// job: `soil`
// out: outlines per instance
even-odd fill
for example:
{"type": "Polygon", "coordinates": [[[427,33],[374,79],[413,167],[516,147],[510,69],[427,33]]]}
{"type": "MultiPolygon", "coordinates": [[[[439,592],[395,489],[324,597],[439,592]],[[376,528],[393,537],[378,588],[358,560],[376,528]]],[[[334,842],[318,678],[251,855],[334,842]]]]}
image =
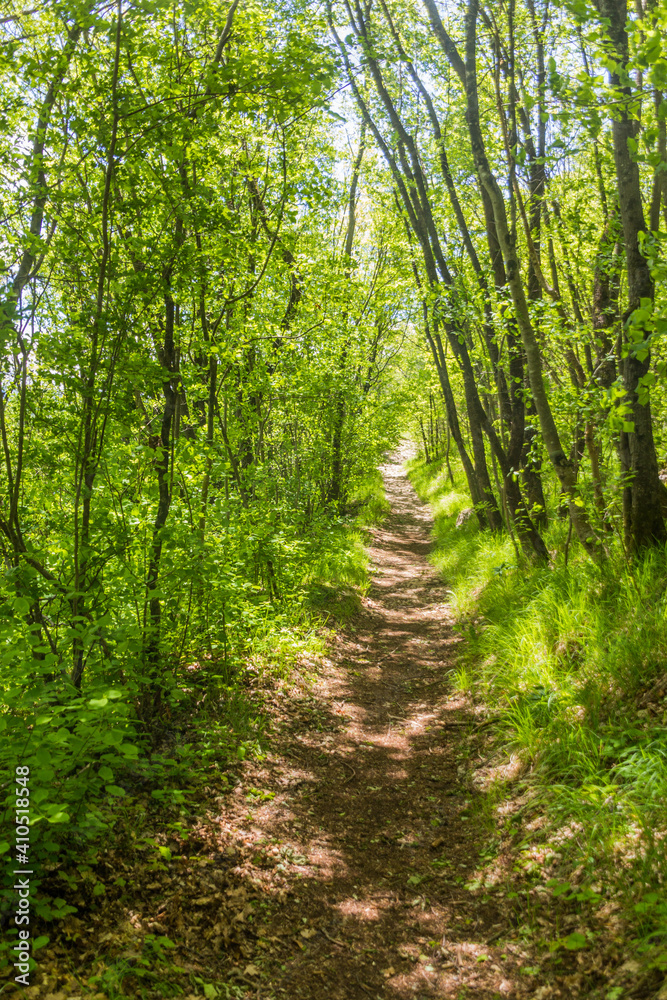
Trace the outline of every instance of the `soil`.
{"type": "Polygon", "coordinates": [[[390,513],[383,525],[372,532],[372,585],[353,621],[339,630],[328,660],[318,665],[316,682],[295,703],[272,741],[272,754],[261,766],[249,767],[236,791],[236,816],[226,809],[225,821],[247,847],[263,843],[265,871],[254,879],[266,907],[266,919],[258,930],[264,953],[243,973],[247,981],[259,973],[255,994],[259,999],[285,995],[294,1000],[351,1000],[404,998],[515,997],[535,995],[535,983],[522,974],[523,954],[519,946],[497,943],[506,928],[493,902],[466,888],[479,874],[480,852],[485,843],[461,760],[469,758],[466,735],[474,734],[480,721],[464,697],[453,695],[447,679],[455,661],[457,643],[444,582],[429,563],[431,518],[397,463],[383,468],[390,513]],[[248,809],[248,785],[276,797],[248,809]]]}

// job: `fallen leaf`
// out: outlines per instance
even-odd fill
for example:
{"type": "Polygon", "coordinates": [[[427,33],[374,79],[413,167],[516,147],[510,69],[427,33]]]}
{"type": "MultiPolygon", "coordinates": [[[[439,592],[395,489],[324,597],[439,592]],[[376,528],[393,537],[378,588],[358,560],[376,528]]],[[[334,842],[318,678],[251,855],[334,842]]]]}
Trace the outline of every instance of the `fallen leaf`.
{"type": "Polygon", "coordinates": [[[257,966],[253,964],[248,964],[244,970],[244,974],[248,976],[260,976],[260,970],[257,966]]]}

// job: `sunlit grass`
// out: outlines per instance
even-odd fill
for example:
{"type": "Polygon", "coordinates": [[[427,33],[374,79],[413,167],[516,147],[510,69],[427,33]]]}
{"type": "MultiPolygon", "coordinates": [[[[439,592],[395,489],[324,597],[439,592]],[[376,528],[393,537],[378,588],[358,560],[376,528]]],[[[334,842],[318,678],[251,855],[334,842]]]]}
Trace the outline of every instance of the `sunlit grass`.
{"type": "Polygon", "coordinates": [[[317,559],[313,561],[307,580],[308,592],[307,607],[315,614],[323,617],[325,621],[331,618],[342,623],[348,622],[360,611],[360,598],[365,594],[369,585],[369,559],[367,549],[369,527],[381,521],[388,511],[389,506],[385,497],[382,476],[374,469],[356,487],[349,499],[346,511],[336,524],[332,525],[326,538],[322,542],[317,559]]]}
{"type": "MultiPolygon", "coordinates": [[[[597,567],[571,541],[568,566],[562,557],[568,525],[553,514],[545,539],[553,558],[549,568],[536,568],[518,556],[510,538],[481,532],[474,517],[457,529],[456,516],[471,503],[467,494],[451,486],[438,463],[413,462],[409,474],[419,494],[434,506],[436,547],[433,560],[444,576],[460,631],[467,640],[451,680],[457,688],[476,693],[501,720],[498,731],[508,751],[520,755],[531,772],[530,783],[549,822],[534,836],[545,843],[554,838],[566,870],[582,865],[587,878],[606,881],[608,891],[617,891],[635,921],[634,906],[650,888],[662,899],[667,870],[663,836],[667,828],[667,685],[651,696],[652,686],[667,676],[667,562],[664,551],[654,551],[631,566],[626,563],[621,547],[609,538],[610,556],[597,567]]],[[[656,903],[654,921],[641,917],[649,930],[665,919],[656,903]]],[[[665,951],[664,941],[649,948],[665,951]]],[[[465,481],[459,471],[457,487],[465,481]]]]}

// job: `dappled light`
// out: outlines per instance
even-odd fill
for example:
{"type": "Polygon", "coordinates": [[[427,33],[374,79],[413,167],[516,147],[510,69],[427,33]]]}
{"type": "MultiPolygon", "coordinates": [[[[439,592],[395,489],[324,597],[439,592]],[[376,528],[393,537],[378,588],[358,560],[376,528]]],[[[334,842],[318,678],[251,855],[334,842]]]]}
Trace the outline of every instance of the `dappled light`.
{"type": "Polygon", "coordinates": [[[500,959],[500,950],[484,943],[497,912],[455,888],[477,874],[479,836],[458,815],[470,802],[458,776],[455,752],[460,727],[475,723],[464,700],[441,693],[458,642],[443,604],[443,586],[429,566],[428,512],[418,505],[398,463],[385,468],[387,495],[393,507],[389,521],[374,530],[370,550],[373,583],[358,615],[339,635],[329,657],[322,663],[311,694],[298,697],[276,731],[267,760],[246,766],[241,782],[224,804],[226,836],[243,850],[245,863],[233,871],[253,887],[254,913],[263,917],[257,932],[266,945],[261,990],[306,999],[325,994],[342,1000],[380,993],[383,997],[456,996],[463,984],[485,996],[520,985],[521,953],[500,959]],[[473,937],[461,933],[470,919],[477,929],[473,937]]]}

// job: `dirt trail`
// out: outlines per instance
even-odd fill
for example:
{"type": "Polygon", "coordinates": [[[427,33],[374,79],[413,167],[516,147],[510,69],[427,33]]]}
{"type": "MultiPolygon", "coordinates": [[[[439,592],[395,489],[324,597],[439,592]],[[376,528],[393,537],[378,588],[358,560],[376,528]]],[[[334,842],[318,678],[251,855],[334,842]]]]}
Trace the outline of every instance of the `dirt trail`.
{"type": "Polygon", "coordinates": [[[400,465],[390,464],[383,469],[391,514],[372,535],[372,586],[355,621],[343,629],[314,686],[290,702],[271,741],[272,753],[261,765],[250,765],[225,812],[225,825],[247,858],[245,872],[260,903],[254,907],[258,945],[241,981],[256,984],[252,995],[264,1000],[285,995],[296,1000],[353,1000],[365,998],[485,998],[530,995],[525,976],[520,974],[520,952],[497,947],[500,925],[493,904],[464,887],[475,877],[482,840],[468,812],[472,799],[458,760],[467,757],[465,735],[476,722],[464,700],[448,693],[446,674],[451,667],[458,638],[453,632],[444,583],[429,563],[431,519],[428,509],[420,504],[400,465]]]}

